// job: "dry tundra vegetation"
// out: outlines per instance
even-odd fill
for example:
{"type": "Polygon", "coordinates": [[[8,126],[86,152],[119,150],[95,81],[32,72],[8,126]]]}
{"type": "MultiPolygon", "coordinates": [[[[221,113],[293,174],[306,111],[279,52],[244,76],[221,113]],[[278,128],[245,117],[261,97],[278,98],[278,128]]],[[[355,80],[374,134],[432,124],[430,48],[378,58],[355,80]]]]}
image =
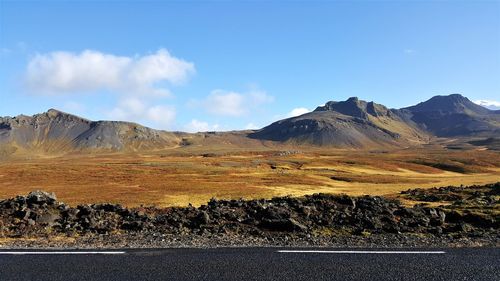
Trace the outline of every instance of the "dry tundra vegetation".
{"type": "Polygon", "coordinates": [[[350,150],[303,147],[262,147],[249,149],[237,148],[212,148],[191,146],[141,153],[78,153],[61,156],[32,157],[28,156],[0,160],[0,199],[8,198],[37,189],[55,192],[60,200],[71,205],[102,202],[118,203],[130,207],[143,205],[160,207],[193,205],[198,206],[205,203],[214,197],[220,199],[251,199],[290,195],[295,196],[317,193],[345,193],[351,195],[384,195],[389,197],[409,188],[426,188],[439,186],[483,184],[500,181],[500,155],[497,151],[478,149],[447,149],[436,144],[422,147],[394,150],[350,150]]]}

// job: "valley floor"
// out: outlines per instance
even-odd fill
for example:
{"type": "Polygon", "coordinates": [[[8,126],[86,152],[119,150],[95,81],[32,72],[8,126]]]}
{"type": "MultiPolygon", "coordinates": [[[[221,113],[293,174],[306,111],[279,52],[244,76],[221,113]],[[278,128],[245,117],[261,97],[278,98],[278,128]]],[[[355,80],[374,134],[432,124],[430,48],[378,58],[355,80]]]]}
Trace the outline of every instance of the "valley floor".
{"type": "Polygon", "coordinates": [[[198,206],[205,203],[213,197],[220,199],[251,199],[290,195],[295,196],[317,193],[345,193],[351,195],[379,195],[390,196],[409,188],[493,183],[500,180],[500,152],[479,149],[459,150],[449,150],[437,146],[387,151],[372,151],[302,148],[261,148],[251,151],[240,149],[177,148],[147,153],[75,154],[58,157],[35,157],[25,156],[0,162],[0,200],[39,189],[56,193],[61,201],[72,205],[103,202],[116,203],[131,207],[143,205],[161,207],[194,205],[198,206]]]}

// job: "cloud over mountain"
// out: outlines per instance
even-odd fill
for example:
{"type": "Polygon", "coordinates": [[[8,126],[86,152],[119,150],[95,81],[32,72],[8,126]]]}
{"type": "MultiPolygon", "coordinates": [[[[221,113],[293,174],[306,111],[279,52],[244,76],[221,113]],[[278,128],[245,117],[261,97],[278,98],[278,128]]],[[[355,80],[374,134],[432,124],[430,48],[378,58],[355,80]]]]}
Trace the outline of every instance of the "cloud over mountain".
{"type": "Polygon", "coordinates": [[[294,117],[302,115],[307,113],[311,111],[310,110],[306,108],[302,107],[292,109],[289,113],[287,113],[286,117],[294,117]]]}
{"type": "Polygon", "coordinates": [[[476,100],[473,102],[484,107],[494,110],[499,110],[500,108],[500,101],[490,100],[476,100]]]}
{"type": "Polygon", "coordinates": [[[107,115],[109,119],[122,121],[141,122],[148,122],[156,128],[165,129],[169,129],[174,120],[177,112],[173,106],[165,105],[153,105],[143,100],[129,97],[121,100],[116,107],[111,110],[107,115]]]}
{"type": "Polygon", "coordinates": [[[239,117],[245,115],[263,105],[274,101],[274,97],[269,95],[264,91],[258,90],[254,90],[242,93],[217,89],[212,91],[204,100],[191,100],[190,105],[194,107],[201,107],[207,112],[214,115],[239,117]]]}
{"type": "Polygon", "coordinates": [[[200,132],[212,131],[216,131],[220,129],[220,125],[219,124],[215,124],[211,125],[207,122],[201,121],[196,119],[192,119],[189,123],[184,126],[184,130],[187,132],[193,133],[200,132]]]}

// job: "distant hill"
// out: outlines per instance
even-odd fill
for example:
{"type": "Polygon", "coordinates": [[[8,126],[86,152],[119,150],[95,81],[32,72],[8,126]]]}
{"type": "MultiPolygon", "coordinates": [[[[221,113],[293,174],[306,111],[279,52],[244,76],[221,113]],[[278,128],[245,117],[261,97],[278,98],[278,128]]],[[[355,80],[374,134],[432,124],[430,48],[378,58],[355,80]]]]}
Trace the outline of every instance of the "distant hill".
{"type": "Polygon", "coordinates": [[[405,120],[397,111],[391,110],[382,105],[372,102],[368,102],[352,97],[345,101],[339,102],[331,101],[309,113],[299,116],[278,121],[250,135],[251,138],[263,139],[283,142],[306,143],[317,145],[328,145],[342,147],[361,147],[384,146],[403,146],[428,142],[430,136],[410,120],[405,120]]]}
{"type": "Polygon", "coordinates": [[[154,130],[134,123],[113,121],[92,121],[53,109],[46,112],[32,116],[21,115],[16,117],[0,117],[0,144],[7,144],[18,149],[31,150],[36,149],[48,152],[60,152],[78,149],[134,150],[160,148],[177,144],[179,140],[174,134],[167,132],[154,130]]]}
{"type": "Polygon", "coordinates": [[[469,136],[494,135],[500,133],[500,112],[491,110],[474,103],[467,98],[457,94],[453,94],[446,96],[436,96],[426,101],[413,106],[401,109],[401,112],[424,129],[437,136],[442,137],[469,136]]]}

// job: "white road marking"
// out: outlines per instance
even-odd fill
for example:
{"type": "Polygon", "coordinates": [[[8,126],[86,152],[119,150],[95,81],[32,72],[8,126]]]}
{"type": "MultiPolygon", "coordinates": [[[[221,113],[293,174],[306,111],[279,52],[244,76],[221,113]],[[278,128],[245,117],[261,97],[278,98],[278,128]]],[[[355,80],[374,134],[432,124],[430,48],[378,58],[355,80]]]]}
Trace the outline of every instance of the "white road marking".
{"type": "Polygon", "coordinates": [[[3,251],[5,252],[0,252],[0,255],[117,255],[124,254],[127,252],[121,251],[3,251]]]}
{"type": "Polygon", "coordinates": [[[356,250],[279,250],[276,252],[281,253],[307,253],[330,254],[445,254],[445,252],[443,251],[378,251],[356,250]]]}

